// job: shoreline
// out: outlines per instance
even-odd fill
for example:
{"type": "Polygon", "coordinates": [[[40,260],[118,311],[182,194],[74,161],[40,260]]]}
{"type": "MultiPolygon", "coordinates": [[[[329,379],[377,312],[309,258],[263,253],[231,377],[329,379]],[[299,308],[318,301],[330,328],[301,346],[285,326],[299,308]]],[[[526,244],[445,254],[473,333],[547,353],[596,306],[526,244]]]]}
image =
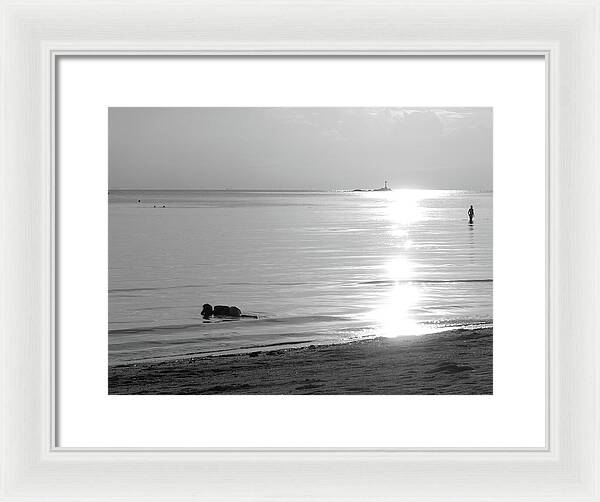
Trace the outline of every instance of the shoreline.
{"type": "Polygon", "coordinates": [[[314,345],[230,354],[217,354],[154,362],[146,362],[116,365],[108,367],[108,391],[109,395],[126,394],[268,394],[272,395],[297,394],[493,394],[492,365],[493,327],[473,329],[459,329],[412,337],[378,338],[326,345],[314,345]]]}
{"type": "MultiPolygon", "coordinates": [[[[372,337],[358,338],[351,340],[328,342],[322,343],[315,340],[307,340],[278,342],[269,344],[249,346],[244,346],[236,348],[230,348],[182,354],[172,358],[166,357],[151,357],[135,360],[131,362],[119,362],[111,364],[109,360],[109,368],[117,368],[123,366],[131,366],[151,364],[181,363],[182,364],[192,360],[202,359],[212,357],[239,356],[258,353],[276,351],[282,351],[304,349],[312,347],[326,347],[342,345],[349,345],[359,343],[368,342],[379,339],[385,340],[391,338],[380,336],[374,336],[372,337]]],[[[413,340],[417,338],[422,339],[426,337],[438,337],[449,333],[469,331],[478,331],[482,329],[493,329],[492,322],[486,322],[479,326],[443,328],[438,330],[417,335],[406,335],[390,339],[403,340],[413,340]]]]}

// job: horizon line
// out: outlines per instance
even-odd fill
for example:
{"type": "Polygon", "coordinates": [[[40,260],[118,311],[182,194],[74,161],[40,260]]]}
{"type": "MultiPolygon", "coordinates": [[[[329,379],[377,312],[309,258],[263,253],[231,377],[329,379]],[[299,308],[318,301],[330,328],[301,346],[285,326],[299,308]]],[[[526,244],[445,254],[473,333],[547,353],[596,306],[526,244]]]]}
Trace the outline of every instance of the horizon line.
{"type": "MultiPolygon", "coordinates": [[[[108,191],[269,191],[273,192],[280,191],[284,191],[291,192],[296,191],[300,192],[304,191],[309,192],[336,192],[343,191],[366,190],[371,190],[375,191],[377,189],[363,188],[191,188],[108,188],[108,191]]],[[[400,187],[398,188],[392,188],[391,191],[398,190],[430,190],[453,191],[493,192],[493,189],[458,188],[436,188],[414,187],[400,187]]]]}

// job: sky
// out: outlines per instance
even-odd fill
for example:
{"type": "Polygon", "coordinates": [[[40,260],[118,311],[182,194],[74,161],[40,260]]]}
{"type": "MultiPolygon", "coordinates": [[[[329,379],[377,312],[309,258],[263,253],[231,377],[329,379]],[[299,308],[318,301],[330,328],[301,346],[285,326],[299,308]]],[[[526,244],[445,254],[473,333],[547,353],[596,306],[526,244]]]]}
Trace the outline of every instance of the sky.
{"type": "Polygon", "coordinates": [[[387,180],[391,188],[411,188],[492,190],[492,108],[238,108],[112,108],[108,111],[109,189],[219,189],[320,190],[378,188],[387,180]]]}

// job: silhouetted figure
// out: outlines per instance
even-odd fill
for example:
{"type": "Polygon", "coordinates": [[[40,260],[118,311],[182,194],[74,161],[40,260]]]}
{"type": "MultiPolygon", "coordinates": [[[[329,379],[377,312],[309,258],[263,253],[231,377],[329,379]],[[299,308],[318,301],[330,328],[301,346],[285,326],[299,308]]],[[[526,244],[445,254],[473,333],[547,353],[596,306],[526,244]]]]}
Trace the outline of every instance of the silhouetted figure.
{"type": "Polygon", "coordinates": [[[473,206],[471,205],[468,211],[469,223],[469,224],[473,224],[474,212],[473,206]]]}
{"type": "Polygon", "coordinates": [[[203,307],[201,314],[202,315],[204,319],[209,319],[213,314],[213,307],[209,304],[204,304],[203,307]]]}

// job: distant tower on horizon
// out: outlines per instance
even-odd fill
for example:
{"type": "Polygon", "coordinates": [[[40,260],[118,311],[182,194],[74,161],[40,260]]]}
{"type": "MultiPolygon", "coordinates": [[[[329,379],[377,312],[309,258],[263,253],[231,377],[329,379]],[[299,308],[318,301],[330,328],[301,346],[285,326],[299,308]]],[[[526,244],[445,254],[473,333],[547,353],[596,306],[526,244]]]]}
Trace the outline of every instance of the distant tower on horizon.
{"type": "Polygon", "coordinates": [[[391,191],[391,188],[388,187],[387,182],[386,180],[384,183],[384,187],[372,190],[375,191],[391,191]]]}

